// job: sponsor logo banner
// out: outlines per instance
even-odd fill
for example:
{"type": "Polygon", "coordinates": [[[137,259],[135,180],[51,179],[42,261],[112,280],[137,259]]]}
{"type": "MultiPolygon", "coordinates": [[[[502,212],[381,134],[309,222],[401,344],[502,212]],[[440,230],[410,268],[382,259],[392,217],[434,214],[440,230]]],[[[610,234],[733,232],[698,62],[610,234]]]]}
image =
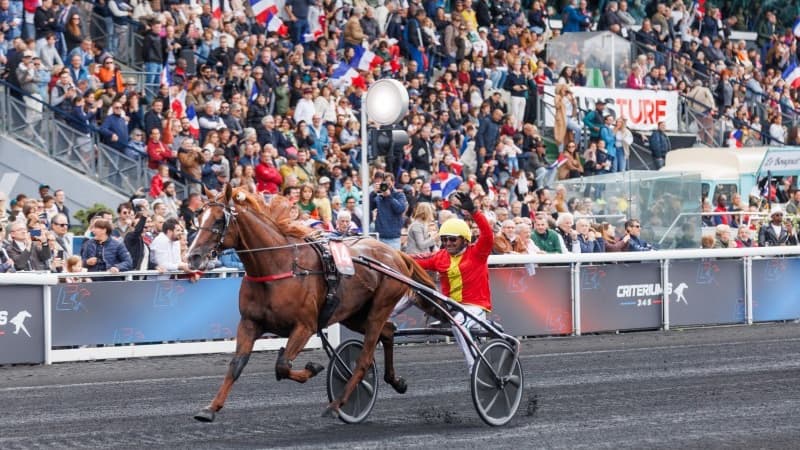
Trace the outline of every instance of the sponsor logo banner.
{"type": "Polygon", "coordinates": [[[661,324],[661,307],[664,292],[660,283],[660,264],[655,263],[592,265],[581,267],[580,291],[581,295],[581,333],[630,329],[660,328],[661,324]]]}
{"type": "Polygon", "coordinates": [[[43,303],[42,297],[43,287],[39,286],[0,286],[0,364],[35,363],[44,363],[44,336],[43,303]]]}
{"type": "Polygon", "coordinates": [[[800,259],[795,258],[779,259],[754,259],[752,263],[753,295],[753,321],[767,321],[790,320],[800,318],[800,290],[797,286],[797,275],[800,271],[800,259]]]}
{"type": "MultiPolygon", "coordinates": [[[[626,118],[629,129],[642,131],[655,130],[659,121],[665,121],[667,130],[673,131],[678,129],[678,120],[679,104],[677,91],[665,91],[572,87],[571,89],[578,103],[579,108],[588,111],[594,110],[596,100],[602,100],[606,102],[605,112],[613,111],[613,116],[626,118]]],[[[555,112],[554,105],[555,86],[545,86],[545,92],[550,95],[544,95],[545,109],[545,124],[549,127],[554,126],[555,122],[554,116],[555,112]]]]}
{"type": "Polygon", "coordinates": [[[691,325],[739,323],[745,322],[745,311],[743,265],[741,260],[681,260],[670,262],[668,290],[666,297],[670,302],[670,325],[691,325]]]}

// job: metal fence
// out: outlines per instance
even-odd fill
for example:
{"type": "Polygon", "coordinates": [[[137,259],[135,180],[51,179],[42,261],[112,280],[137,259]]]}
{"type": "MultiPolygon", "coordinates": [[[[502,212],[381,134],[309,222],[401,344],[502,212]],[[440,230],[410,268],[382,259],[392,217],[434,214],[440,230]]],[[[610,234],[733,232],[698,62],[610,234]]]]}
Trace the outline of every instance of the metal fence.
{"type": "MultiPolygon", "coordinates": [[[[138,189],[149,185],[149,181],[155,173],[147,167],[146,158],[134,159],[101,142],[98,129],[93,127],[90,133],[80,132],[69,123],[70,115],[30,96],[12,96],[10,91],[15,89],[0,81],[0,91],[2,95],[0,102],[0,132],[28,146],[125,195],[129,195],[138,189]]],[[[179,194],[184,196],[188,193],[184,184],[176,182],[175,186],[179,194]]]]}

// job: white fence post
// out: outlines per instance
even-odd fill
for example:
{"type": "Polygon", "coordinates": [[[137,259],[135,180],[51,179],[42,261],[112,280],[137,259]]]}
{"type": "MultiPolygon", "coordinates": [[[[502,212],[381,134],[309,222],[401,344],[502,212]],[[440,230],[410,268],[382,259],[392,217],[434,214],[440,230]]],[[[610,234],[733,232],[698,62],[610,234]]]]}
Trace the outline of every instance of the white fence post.
{"type": "Polygon", "coordinates": [[[661,261],[661,274],[662,296],[662,327],[664,331],[668,331],[670,327],[669,292],[668,294],[669,278],[669,268],[670,260],[666,259],[661,261]]]}
{"type": "Polygon", "coordinates": [[[746,323],[749,325],[753,325],[753,288],[752,265],[752,257],[745,257],[743,266],[744,274],[745,314],[746,323]]]}
{"type": "Polygon", "coordinates": [[[43,293],[43,317],[44,339],[44,364],[48,365],[52,364],[52,308],[51,310],[52,302],[52,285],[42,285],[43,293]]]}
{"type": "Polygon", "coordinates": [[[581,262],[571,264],[572,267],[571,272],[572,272],[571,281],[572,288],[573,322],[573,334],[576,336],[581,336],[581,274],[580,270],[581,262]]]}

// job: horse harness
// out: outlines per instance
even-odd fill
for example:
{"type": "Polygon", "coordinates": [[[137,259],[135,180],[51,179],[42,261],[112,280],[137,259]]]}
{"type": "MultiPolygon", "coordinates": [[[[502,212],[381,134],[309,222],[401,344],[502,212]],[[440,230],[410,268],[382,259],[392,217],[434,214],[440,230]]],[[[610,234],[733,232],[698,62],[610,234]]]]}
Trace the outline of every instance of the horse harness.
{"type": "MultiPolygon", "coordinates": [[[[314,233],[304,239],[305,243],[290,244],[281,246],[253,249],[237,250],[236,253],[250,253],[287,248],[293,248],[292,266],[290,271],[263,276],[252,276],[245,273],[244,280],[256,283],[265,283],[290,278],[317,275],[322,275],[325,279],[327,291],[324,303],[318,317],[318,330],[324,328],[334,313],[340,302],[337,293],[340,278],[340,274],[330,248],[330,241],[344,241],[344,238],[326,236],[321,233],[314,233]],[[299,262],[299,246],[309,245],[319,257],[322,264],[322,271],[317,271],[302,267],[299,262]]],[[[218,202],[212,202],[207,206],[219,206],[223,208],[224,217],[215,222],[208,231],[220,236],[218,246],[221,246],[228,228],[238,213],[233,208],[218,202]]]]}

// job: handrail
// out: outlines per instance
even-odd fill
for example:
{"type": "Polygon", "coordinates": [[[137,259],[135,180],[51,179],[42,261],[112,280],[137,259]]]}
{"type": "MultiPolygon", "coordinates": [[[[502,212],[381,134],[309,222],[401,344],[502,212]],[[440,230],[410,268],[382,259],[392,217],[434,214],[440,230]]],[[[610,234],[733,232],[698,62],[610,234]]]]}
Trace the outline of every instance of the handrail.
{"type": "Polygon", "coordinates": [[[489,265],[521,265],[533,263],[538,264],[572,264],[576,263],[587,264],[623,262],[638,262],[668,260],[689,260],[719,258],[731,258],[769,256],[800,256],[800,246],[782,246],[778,247],[761,247],[718,249],[680,249],[631,252],[589,253],[543,254],[529,255],[490,255],[489,260],[489,265]]]}

